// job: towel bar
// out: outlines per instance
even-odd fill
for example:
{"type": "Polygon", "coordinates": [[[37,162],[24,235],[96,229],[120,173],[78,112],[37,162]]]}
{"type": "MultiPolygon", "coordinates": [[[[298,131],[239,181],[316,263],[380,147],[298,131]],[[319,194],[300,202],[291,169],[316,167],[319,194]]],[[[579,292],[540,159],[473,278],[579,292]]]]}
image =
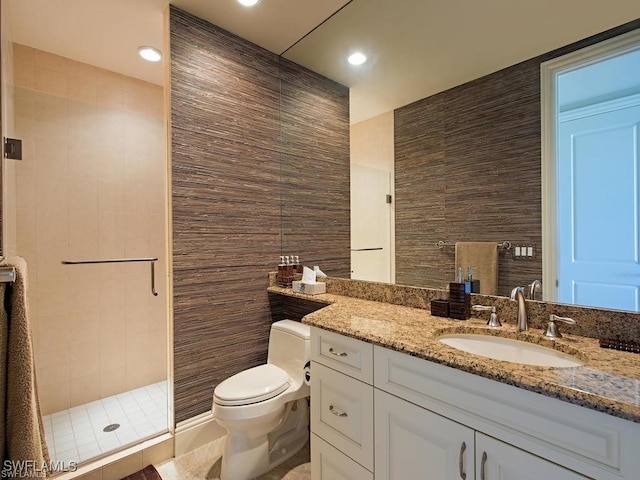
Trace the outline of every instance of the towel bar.
{"type": "Polygon", "coordinates": [[[16,277],[15,269],[14,267],[2,266],[4,267],[0,267],[0,282],[5,283],[10,283],[14,282],[16,277]]]}
{"type": "MultiPolygon", "coordinates": [[[[455,243],[440,241],[439,241],[434,244],[437,248],[441,249],[445,247],[445,246],[449,247],[450,246],[455,246],[455,243]]],[[[498,248],[503,248],[501,249],[509,250],[511,247],[511,242],[507,241],[503,241],[505,242],[501,242],[497,243],[498,248]]]]}
{"type": "Polygon", "coordinates": [[[78,261],[67,261],[63,260],[61,263],[65,265],[80,265],[93,264],[116,263],[143,262],[151,262],[151,268],[150,272],[151,276],[151,291],[154,296],[159,296],[155,288],[155,263],[159,259],[156,257],[142,257],[140,258],[127,258],[105,259],[82,260],[78,261]]]}

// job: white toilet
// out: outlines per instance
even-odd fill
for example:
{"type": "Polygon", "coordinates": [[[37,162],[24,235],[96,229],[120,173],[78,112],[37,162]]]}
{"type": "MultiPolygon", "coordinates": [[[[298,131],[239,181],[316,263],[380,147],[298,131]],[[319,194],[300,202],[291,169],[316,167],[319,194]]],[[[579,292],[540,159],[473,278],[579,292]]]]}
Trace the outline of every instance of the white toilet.
{"type": "Polygon", "coordinates": [[[222,459],[221,480],[250,480],[272,469],[298,452],[309,439],[309,415],[307,398],[311,391],[305,380],[305,367],[310,357],[310,326],[291,320],[281,320],[271,325],[267,363],[241,372],[221,382],[214,390],[213,403],[213,415],[216,421],[228,431],[222,459]]]}

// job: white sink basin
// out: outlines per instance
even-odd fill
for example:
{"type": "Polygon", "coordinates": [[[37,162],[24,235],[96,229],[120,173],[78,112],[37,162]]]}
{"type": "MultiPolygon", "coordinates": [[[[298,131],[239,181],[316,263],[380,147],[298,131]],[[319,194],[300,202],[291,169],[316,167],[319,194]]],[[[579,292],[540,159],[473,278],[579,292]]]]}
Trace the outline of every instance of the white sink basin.
{"type": "Polygon", "coordinates": [[[451,334],[437,337],[440,342],[460,350],[480,356],[521,364],[559,368],[580,367],[584,363],[572,356],[554,349],[531,343],[508,338],[475,334],[451,334]]]}

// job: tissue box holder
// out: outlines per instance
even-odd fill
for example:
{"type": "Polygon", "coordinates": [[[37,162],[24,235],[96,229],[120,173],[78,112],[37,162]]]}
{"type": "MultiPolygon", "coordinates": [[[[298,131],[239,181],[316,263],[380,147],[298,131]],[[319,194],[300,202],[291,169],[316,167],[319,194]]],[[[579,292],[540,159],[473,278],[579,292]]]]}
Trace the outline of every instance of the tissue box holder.
{"type": "Polygon", "coordinates": [[[292,281],[292,288],[294,292],[299,293],[314,295],[322,294],[326,293],[326,283],[321,282],[314,284],[306,284],[301,281],[292,281]]]}

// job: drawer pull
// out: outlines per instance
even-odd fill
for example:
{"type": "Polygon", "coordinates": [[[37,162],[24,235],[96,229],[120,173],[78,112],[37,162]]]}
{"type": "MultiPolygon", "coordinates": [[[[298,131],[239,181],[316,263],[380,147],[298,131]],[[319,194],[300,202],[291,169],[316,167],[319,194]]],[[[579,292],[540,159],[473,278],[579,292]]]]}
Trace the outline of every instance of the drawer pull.
{"type": "Polygon", "coordinates": [[[333,354],[333,355],[341,357],[346,357],[348,354],[345,352],[336,352],[332,347],[330,348],[329,349],[329,353],[333,354]]]}
{"type": "Polygon", "coordinates": [[[485,470],[487,459],[487,453],[485,452],[483,452],[480,469],[480,478],[481,480],[485,480],[485,470]]]}
{"type": "Polygon", "coordinates": [[[345,412],[341,411],[337,409],[332,405],[330,405],[329,408],[330,412],[339,417],[346,417],[349,415],[345,412]]]}
{"type": "Polygon", "coordinates": [[[459,459],[459,473],[460,477],[462,480],[466,480],[467,475],[464,471],[464,454],[466,450],[466,443],[462,442],[460,450],[459,459]]]}

